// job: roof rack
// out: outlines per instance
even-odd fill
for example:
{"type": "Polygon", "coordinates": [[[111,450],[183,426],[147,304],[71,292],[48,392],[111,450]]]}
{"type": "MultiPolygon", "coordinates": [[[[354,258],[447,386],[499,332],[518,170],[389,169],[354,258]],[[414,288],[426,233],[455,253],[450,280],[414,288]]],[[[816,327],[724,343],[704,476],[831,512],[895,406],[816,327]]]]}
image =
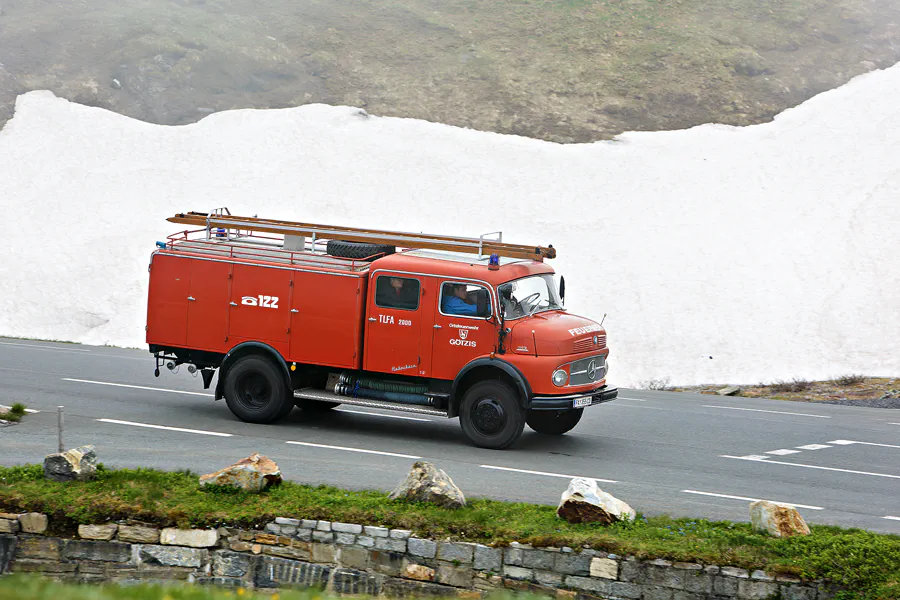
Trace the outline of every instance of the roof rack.
{"type": "Polygon", "coordinates": [[[551,244],[546,247],[515,244],[503,242],[501,231],[484,234],[478,238],[473,238],[344,227],[230,215],[228,208],[219,208],[208,213],[200,212],[179,213],[167,219],[170,222],[207,228],[207,237],[216,236],[219,230],[238,230],[255,231],[297,236],[311,236],[314,247],[316,240],[327,239],[386,244],[410,248],[477,253],[480,259],[493,254],[500,256],[541,261],[545,258],[556,258],[556,251],[551,244]],[[493,240],[488,236],[497,236],[493,240]]]}

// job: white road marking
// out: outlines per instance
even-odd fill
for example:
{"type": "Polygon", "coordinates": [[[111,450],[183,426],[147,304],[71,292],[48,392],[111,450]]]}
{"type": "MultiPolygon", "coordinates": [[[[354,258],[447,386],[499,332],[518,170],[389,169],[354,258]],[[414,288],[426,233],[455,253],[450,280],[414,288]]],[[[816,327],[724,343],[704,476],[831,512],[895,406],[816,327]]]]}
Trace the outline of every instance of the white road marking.
{"type": "Polygon", "coordinates": [[[646,402],[646,400],[644,399],[631,398],[627,397],[617,396],[616,400],[617,399],[626,400],[642,402],[646,402]]]}
{"type": "MultiPolygon", "coordinates": [[[[708,496],[730,499],[740,500],[752,502],[758,501],[761,499],[737,496],[690,490],[680,490],[684,493],[708,496]]],[[[824,507],[813,506],[772,500],[768,500],[768,501],[780,504],[785,504],[793,507],[802,508],[813,510],[824,510],[824,507]]]]}
{"type": "Polygon", "coordinates": [[[894,516],[885,516],[884,519],[895,520],[900,521],[900,517],[894,516]]]}
{"type": "MultiPolygon", "coordinates": [[[[546,472],[512,468],[488,465],[480,465],[481,468],[491,469],[505,471],[553,477],[570,479],[581,476],[568,475],[546,472]]],[[[598,478],[594,477],[584,477],[595,481],[607,483],[618,483],[618,481],[598,478]]]]}
{"type": "Polygon", "coordinates": [[[804,416],[816,418],[823,418],[830,419],[831,416],[818,415],[806,413],[801,413],[767,410],[738,407],[734,407],[714,405],[702,405],[703,407],[745,411],[756,412],[780,414],[799,416],[804,416]]]}
{"type": "Polygon", "coordinates": [[[124,425],[148,428],[182,432],[221,437],[232,437],[233,434],[192,429],[141,423],[128,421],[102,418],[104,419],[96,419],[100,422],[124,425]]]}
{"type": "Polygon", "coordinates": [[[739,456],[721,455],[719,457],[734,459],[754,461],[769,464],[779,464],[783,465],[831,471],[865,475],[882,477],[900,479],[900,475],[896,475],[861,471],[836,468],[787,462],[772,460],[761,460],[766,457],[739,456]]]}
{"type": "Polygon", "coordinates": [[[319,448],[338,450],[362,453],[413,459],[420,459],[421,457],[417,456],[379,451],[330,445],[293,441],[287,441],[286,444],[300,445],[319,448]]]}
{"type": "Polygon", "coordinates": [[[847,445],[864,445],[880,447],[896,448],[900,449],[900,445],[895,445],[879,443],[864,442],[856,441],[842,440],[838,440],[833,442],[829,442],[830,444],[847,445]]]}
{"type": "Polygon", "coordinates": [[[54,350],[66,352],[84,352],[89,353],[91,350],[75,348],[64,348],[53,346],[48,346],[33,344],[29,344],[5,342],[0,342],[0,345],[34,348],[44,350],[54,350]]]}
{"type": "Polygon", "coordinates": [[[800,453],[800,450],[782,449],[778,449],[780,450],[767,451],[766,454],[779,455],[779,456],[800,453]]]}
{"type": "Polygon", "coordinates": [[[889,424],[896,425],[900,425],[900,423],[887,423],[889,424]]]}
{"type": "Polygon", "coordinates": [[[831,448],[832,446],[821,444],[808,444],[810,445],[799,446],[796,448],[804,450],[817,450],[822,449],[831,448]]]}
{"type": "Polygon", "coordinates": [[[740,457],[741,458],[749,460],[757,460],[762,461],[770,458],[769,456],[761,455],[748,455],[740,457]]]}
{"type": "Polygon", "coordinates": [[[208,397],[213,397],[213,394],[161,388],[133,385],[98,381],[86,380],[71,378],[62,378],[62,380],[67,381],[90,384],[120,387],[126,388],[147,390],[160,392],[193,395],[208,397]]]}
{"type": "Polygon", "coordinates": [[[344,409],[333,409],[334,411],[339,412],[374,416],[397,419],[424,422],[432,422],[435,420],[424,418],[403,416],[399,415],[391,415],[372,412],[344,409]]]}

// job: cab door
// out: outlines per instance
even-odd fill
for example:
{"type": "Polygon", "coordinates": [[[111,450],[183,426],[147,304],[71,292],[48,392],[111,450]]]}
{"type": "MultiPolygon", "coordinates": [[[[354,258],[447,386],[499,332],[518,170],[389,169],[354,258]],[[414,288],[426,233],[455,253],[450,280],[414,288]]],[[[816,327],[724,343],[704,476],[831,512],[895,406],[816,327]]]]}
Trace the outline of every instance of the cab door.
{"type": "Polygon", "coordinates": [[[493,319],[493,304],[491,292],[486,286],[474,283],[449,280],[441,280],[436,296],[433,331],[432,377],[439,379],[452,380],[467,363],[476,358],[490,354],[496,347],[497,329],[493,319]],[[464,294],[457,290],[464,289],[464,294]]]}
{"type": "Polygon", "coordinates": [[[423,350],[428,348],[431,334],[430,307],[426,306],[425,299],[434,296],[428,292],[430,278],[399,273],[379,272],[373,276],[374,281],[370,281],[365,326],[365,357],[364,366],[365,370],[411,376],[428,376],[428,357],[423,361],[423,350]]]}

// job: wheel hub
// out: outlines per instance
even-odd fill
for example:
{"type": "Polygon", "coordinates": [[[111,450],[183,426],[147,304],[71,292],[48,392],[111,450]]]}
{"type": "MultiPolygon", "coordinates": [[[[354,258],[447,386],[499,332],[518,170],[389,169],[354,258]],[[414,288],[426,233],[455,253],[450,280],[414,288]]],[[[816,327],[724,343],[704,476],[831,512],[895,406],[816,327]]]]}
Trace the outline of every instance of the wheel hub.
{"type": "Polygon", "coordinates": [[[472,422],[476,429],[483,435],[494,435],[500,432],[506,424],[507,419],[507,415],[501,403],[496,398],[481,398],[474,404],[472,422]]]}
{"type": "Polygon", "coordinates": [[[258,410],[266,406],[270,400],[271,392],[269,385],[265,377],[256,373],[252,373],[244,376],[237,382],[238,400],[245,408],[253,410],[258,410]]]}

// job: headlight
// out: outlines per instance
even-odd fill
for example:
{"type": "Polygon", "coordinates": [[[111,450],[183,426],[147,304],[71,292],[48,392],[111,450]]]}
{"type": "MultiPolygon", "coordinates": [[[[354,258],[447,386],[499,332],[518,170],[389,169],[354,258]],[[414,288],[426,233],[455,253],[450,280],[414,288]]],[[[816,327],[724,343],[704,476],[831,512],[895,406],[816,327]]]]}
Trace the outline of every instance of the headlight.
{"type": "Polygon", "coordinates": [[[562,387],[566,385],[568,381],[568,374],[564,369],[559,369],[553,372],[552,378],[553,384],[559,387],[562,387]]]}

